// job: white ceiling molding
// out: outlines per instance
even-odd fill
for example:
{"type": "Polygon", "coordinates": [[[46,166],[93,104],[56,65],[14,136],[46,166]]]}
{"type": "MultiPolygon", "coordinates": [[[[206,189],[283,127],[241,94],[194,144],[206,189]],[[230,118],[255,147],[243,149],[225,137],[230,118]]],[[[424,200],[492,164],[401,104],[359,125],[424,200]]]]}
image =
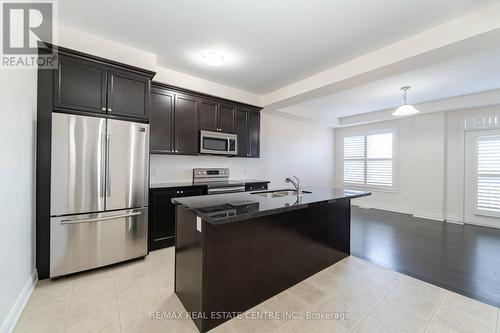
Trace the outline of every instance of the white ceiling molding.
{"type": "Polygon", "coordinates": [[[319,97],[403,72],[408,71],[485,48],[491,47],[491,40],[500,40],[500,3],[482,9],[448,22],[444,24],[355,59],[263,96],[263,105],[268,109],[281,109],[310,99],[319,97]]]}
{"type": "MultiPolygon", "coordinates": [[[[455,111],[467,109],[481,108],[500,105],[500,89],[495,90],[462,96],[424,103],[415,105],[421,114],[430,113],[455,111]]],[[[355,126],[358,125],[398,119],[391,115],[394,109],[389,109],[366,113],[347,117],[339,118],[339,127],[355,126]]]]}

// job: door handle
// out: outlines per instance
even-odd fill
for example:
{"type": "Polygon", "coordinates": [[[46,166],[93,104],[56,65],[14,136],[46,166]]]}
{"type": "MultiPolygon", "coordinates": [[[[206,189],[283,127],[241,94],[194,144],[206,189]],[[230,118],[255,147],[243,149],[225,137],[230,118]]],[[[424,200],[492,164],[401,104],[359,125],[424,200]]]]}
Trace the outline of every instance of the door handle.
{"type": "Polygon", "coordinates": [[[227,192],[231,192],[229,191],[236,192],[241,192],[245,191],[245,187],[243,186],[239,186],[237,187],[229,187],[217,188],[213,188],[208,190],[208,194],[214,193],[227,192]]]}
{"type": "Polygon", "coordinates": [[[115,219],[128,217],[137,216],[143,214],[140,212],[132,212],[134,213],[123,214],[98,218],[84,219],[71,220],[71,219],[64,220],[60,220],[62,225],[67,224],[75,224],[80,223],[95,222],[109,220],[115,219]]]}
{"type": "Polygon", "coordinates": [[[106,195],[108,198],[111,194],[111,186],[110,182],[111,182],[110,174],[109,169],[110,171],[110,165],[109,167],[110,161],[110,157],[109,159],[110,153],[110,147],[111,135],[109,134],[107,135],[106,144],[106,195]]]}
{"type": "Polygon", "coordinates": [[[105,176],[106,172],[106,138],[104,132],[101,136],[101,159],[100,172],[105,174],[103,176],[101,173],[100,182],[101,180],[100,193],[100,197],[104,197],[106,189],[105,188],[106,184],[106,180],[105,176]]]}
{"type": "Polygon", "coordinates": [[[230,140],[231,139],[227,138],[227,150],[229,153],[230,149],[230,140]]]}

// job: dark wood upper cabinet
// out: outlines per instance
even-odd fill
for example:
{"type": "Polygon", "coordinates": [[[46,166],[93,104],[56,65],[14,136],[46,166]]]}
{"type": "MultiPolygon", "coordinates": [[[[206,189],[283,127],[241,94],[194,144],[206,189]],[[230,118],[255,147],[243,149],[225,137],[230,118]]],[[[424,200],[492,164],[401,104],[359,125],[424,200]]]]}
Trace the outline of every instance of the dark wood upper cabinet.
{"type": "Polygon", "coordinates": [[[199,130],[205,130],[238,134],[238,157],[260,157],[260,108],[256,107],[243,105],[238,103],[173,87],[154,82],[151,89],[150,134],[150,153],[166,154],[199,155],[199,130]]]}
{"type": "Polygon", "coordinates": [[[200,103],[199,120],[199,128],[204,130],[217,131],[218,127],[218,112],[219,106],[216,102],[208,100],[201,99],[200,103]]]}
{"type": "Polygon", "coordinates": [[[257,158],[260,157],[260,113],[255,110],[237,107],[234,114],[234,130],[238,136],[238,152],[237,156],[242,157],[253,157],[257,158]]]}
{"type": "Polygon", "coordinates": [[[260,113],[256,112],[248,112],[248,129],[249,137],[250,153],[250,157],[256,158],[260,157],[260,113]]]}
{"type": "Polygon", "coordinates": [[[218,103],[216,101],[201,99],[200,105],[199,122],[199,128],[203,130],[217,131],[220,132],[232,133],[234,130],[234,106],[226,104],[218,103]]]}
{"type": "Polygon", "coordinates": [[[226,104],[221,104],[219,105],[218,116],[218,126],[221,132],[232,133],[234,130],[234,106],[226,104]]]}
{"type": "Polygon", "coordinates": [[[198,118],[200,101],[197,97],[181,94],[176,94],[175,98],[174,113],[175,152],[176,154],[193,155],[197,155],[199,152],[198,148],[199,146],[199,135],[198,118]]]}
{"type": "Polygon", "coordinates": [[[150,80],[146,77],[126,71],[116,70],[108,71],[108,103],[107,110],[109,114],[130,117],[146,119],[149,114],[149,98],[150,80]]]}
{"type": "Polygon", "coordinates": [[[55,108],[62,108],[90,112],[105,113],[107,105],[106,99],[107,71],[106,66],[90,61],[63,56],[59,56],[59,62],[57,70],[54,73],[54,99],[53,104],[55,108]]]}
{"type": "Polygon", "coordinates": [[[242,157],[249,157],[250,153],[249,137],[248,126],[248,110],[240,108],[236,108],[234,115],[234,131],[238,136],[238,149],[237,156],[242,157]]]}
{"type": "Polygon", "coordinates": [[[92,113],[105,114],[117,118],[132,118],[138,121],[147,121],[149,117],[150,91],[151,79],[155,73],[146,70],[124,64],[63,48],[59,48],[58,67],[54,70],[53,91],[53,107],[63,112],[74,113],[92,113]]]}
{"type": "Polygon", "coordinates": [[[151,88],[150,127],[150,151],[154,153],[173,154],[174,150],[173,123],[175,94],[169,90],[151,88]]]}

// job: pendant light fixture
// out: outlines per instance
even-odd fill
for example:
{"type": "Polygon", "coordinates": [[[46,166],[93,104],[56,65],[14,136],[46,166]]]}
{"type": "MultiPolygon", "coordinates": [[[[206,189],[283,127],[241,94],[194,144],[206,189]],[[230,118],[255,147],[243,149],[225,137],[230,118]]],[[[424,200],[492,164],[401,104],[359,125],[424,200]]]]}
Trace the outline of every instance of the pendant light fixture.
{"type": "Polygon", "coordinates": [[[412,87],[408,86],[405,86],[400,88],[403,92],[404,104],[397,108],[392,114],[394,116],[406,116],[413,115],[419,113],[419,112],[414,106],[407,103],[407,91],[412,87]]]}

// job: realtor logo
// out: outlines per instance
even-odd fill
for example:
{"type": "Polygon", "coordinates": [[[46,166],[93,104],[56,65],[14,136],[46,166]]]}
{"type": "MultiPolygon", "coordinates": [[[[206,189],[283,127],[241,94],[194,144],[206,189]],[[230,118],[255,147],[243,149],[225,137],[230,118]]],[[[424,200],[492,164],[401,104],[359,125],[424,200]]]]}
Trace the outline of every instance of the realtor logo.
{"type": "Polygon", "coordinates": [[[54,29],[53,25],[54,11],[54,6],[53,2],[18,2],[4,1],[2,4],[2,56],[1,67],[6,68],[53,68],[57,64],[53,48],[43,47],[45,50],[39,54],[39,46],[43,43],[53,44],[54,40],[54,29]]]}

